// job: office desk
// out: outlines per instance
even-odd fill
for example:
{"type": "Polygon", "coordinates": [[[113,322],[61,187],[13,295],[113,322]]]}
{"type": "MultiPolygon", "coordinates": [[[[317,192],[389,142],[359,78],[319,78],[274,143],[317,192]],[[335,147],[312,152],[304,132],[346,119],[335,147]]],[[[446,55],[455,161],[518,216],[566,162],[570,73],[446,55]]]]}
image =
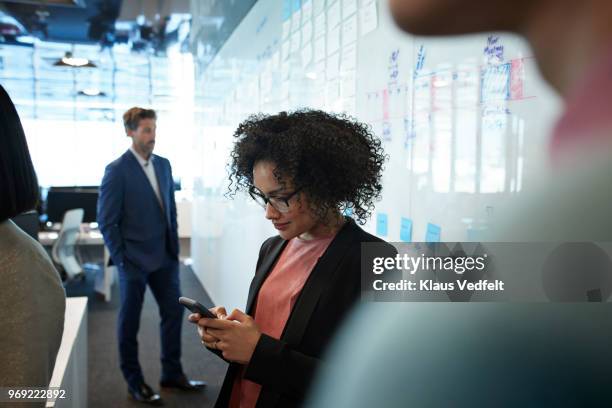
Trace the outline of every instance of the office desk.
{"type": "MultiPolygon", "coordinates": [[[[87,232],[81,232],[77,241],[77,245],[104,245],[103,237],[99,230],[91,230],[87,232]]],[[[38,235],[39,242],[44,246],[52,246],[55,242],[59,235],[59,231],[40,231],[38,235]]]]}
{"type": "MultiPolygon", "coordinates": [[[[103,275],[97,275],[95,281],[95,291],[104,297],[105,302],[109,302],[111,299],[111,290],[114,279],[115,267],[107,267],[109,255],[107,248],[104,246],[103,275]]],[[[104,245],[102,234],[96,229],[84,229],[80,232],[77,245],[104,245]]],[[[59,236],[59,231],[42,231],[38,233],[39,242],[44,246],[52,246],[59,236]]]]}
{"type": "Polygon", "coordinates": [[[49,386],[66,391],[66,399],[47,400],[46,407],[72,407],[79,408],[87,405],[87,397],[88,393],[87,382],[88,373],[87,366],[87,297],[77,297],[66,299],[66,305],[63,335],[49,386]]]}

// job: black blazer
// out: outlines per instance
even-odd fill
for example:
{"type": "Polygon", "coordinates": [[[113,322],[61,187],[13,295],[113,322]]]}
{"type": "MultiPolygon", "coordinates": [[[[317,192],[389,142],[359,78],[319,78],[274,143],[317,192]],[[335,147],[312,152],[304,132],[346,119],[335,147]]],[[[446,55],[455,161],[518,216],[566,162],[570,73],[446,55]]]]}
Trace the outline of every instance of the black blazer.
{"type": "MultiPolygon", "coordinates": [[[[361,281],[360,266],[361,242],[385,242],[380,239],[364,231],[352,220],[348,220],[330,244],[313,269],[302,290],[290,314],[280,340],[262,334],[251,359],[245,371],[245,378],[263,386],[257,404],[257,408],[268,407],[296,407],[301,405],[320,362],[321,355],[351,308],[360,296],[361,281]]],[[[256,273],[249,290],[246,313],[252,315],[258,292],[288,242],[277,236],[267,239],[262,245],[257,263],[256,273]]],[[[235,377],[240,372],[241,364],[230,363],[215,407],[228,407],[235,377]]]]}

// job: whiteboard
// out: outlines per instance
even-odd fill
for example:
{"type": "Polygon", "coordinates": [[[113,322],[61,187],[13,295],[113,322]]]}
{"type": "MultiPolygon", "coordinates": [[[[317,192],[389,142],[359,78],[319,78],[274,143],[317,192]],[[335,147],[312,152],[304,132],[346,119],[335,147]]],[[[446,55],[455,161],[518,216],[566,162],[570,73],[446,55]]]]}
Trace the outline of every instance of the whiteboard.
{"type": "Polygon", "coordinates": [[[540,77],[531,51],[522,39],[503,33],[489,33],[451,38],[414,37],[400,32],[392,21],[385,1],[315,0],[261,0],[256,3],[209,66],[196,74],[196,90],[204,96],[207,107],[200,124],[202,131],[196,143],[202,168],[195,188],[192,248],[194,270],[216,303],[243,308],[261,242],[275,232],[261,210],[247,195],[237,195],[232,201],[224,197],[228,185],[226,167],[235,127],[250,114],[260,112],[272,113],[306,107],[346,113],[370,125],[383,142],[389,159],[385,167],[382,198],[365,229],[389,241],[486,241],[500,219],[529,185],[533,185],[548,168],[548,135],[561,106],[559,100],[540,77]]]}

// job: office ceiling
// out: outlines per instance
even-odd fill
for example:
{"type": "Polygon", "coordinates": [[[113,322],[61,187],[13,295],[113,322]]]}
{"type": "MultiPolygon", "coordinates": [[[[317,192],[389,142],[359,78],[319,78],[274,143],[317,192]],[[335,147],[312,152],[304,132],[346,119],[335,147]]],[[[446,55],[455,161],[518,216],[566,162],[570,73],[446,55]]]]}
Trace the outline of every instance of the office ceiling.
{"type": "MultiPolygon", "coordinates": [[[[141,105],[172,106],[182,95],[175,77],[168,73],[185,63],[185,58],[176,57],[177,51],[188,52],[196,45],[207,52],[198,56],[200,66],[206,66],[253,5],[256,0],[15,0],[0,2],[0,82],[14,99],[22,116],[40,119],[93,120],[118,120],[126,106],[141,105]],[[72,52],[74,56],[88,58],[95,63],[96,68],[83,68],[59,67],[53,65],[67,52],[72,52]],[[96,89],[104,93],[98,96],[86,96],[82,91],[96,89]],[[168,46],[174,49],[173,57],[167,57],[168,46]]],[[[199,97],[197,89],[194,93],[196,107],[199,97]]]]}
{"type": "Polygon", "coordinates": [[[61,1],[1,1],[5,13],[15,19],[25,29],[25,33],[39,38],[46,41],[51,41],[77,43],[96,43],[102,41],[104,36],[112,32],[116,20],[119,15],[122,0],[65,0],[61,1]]]}

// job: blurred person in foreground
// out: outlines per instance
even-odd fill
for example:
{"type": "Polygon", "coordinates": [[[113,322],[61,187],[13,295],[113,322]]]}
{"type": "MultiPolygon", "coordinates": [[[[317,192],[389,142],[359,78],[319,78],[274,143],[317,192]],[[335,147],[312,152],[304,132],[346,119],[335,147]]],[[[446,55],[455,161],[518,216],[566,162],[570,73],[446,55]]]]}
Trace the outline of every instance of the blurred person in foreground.
{"type": "MultiPolygon", "coordinates": [[[[310,406],[359,407],[383,406],[476,407],[604,406],[608,405],[611,397],[608,368],[612,360],[608,345],[612,338],[607,322],[612,316],[609,304],[447,304],[434,305],[416,304],[373,304],[362,307],[354,316],[334,348],[331,369],[322,376],[310,406]],[[358,361],[354,357],[360,350],[366,350],[358,361]],[[592,309],[589,313],[580,313],[586,306],[592,309]]],[[[557,90],[564,100],[565,108],[551,138],[552,171],[536,190],[529,192],[520,204],[506,213],[506,224],[499,226],[495,237],[497,241],[612,241],[612,229],[610,177],[612,170],[612,2],[605,0],[389,0],[395,22],[404,30],[415,35],[455,35],[492,31],[510,31],[524,36],[530,44],[543,77],[557,90]]],[[[542,285],[541,276],[534,276],[534,285],[542,285]]]]}
{"type": "Polygon", "coordinates": [[[11,218],[35,208],[39,197],[37,178],[30,156],[24,132],[16,109],[4,88],[0,86],[0,323],[2,332],[0,336],[0,387],[19,389],[30,387],[46,388],[49,384],[63,333],[65,305],[65,294],[60,277],[48,255],[41,245],[13,223],[11,218]]]}

